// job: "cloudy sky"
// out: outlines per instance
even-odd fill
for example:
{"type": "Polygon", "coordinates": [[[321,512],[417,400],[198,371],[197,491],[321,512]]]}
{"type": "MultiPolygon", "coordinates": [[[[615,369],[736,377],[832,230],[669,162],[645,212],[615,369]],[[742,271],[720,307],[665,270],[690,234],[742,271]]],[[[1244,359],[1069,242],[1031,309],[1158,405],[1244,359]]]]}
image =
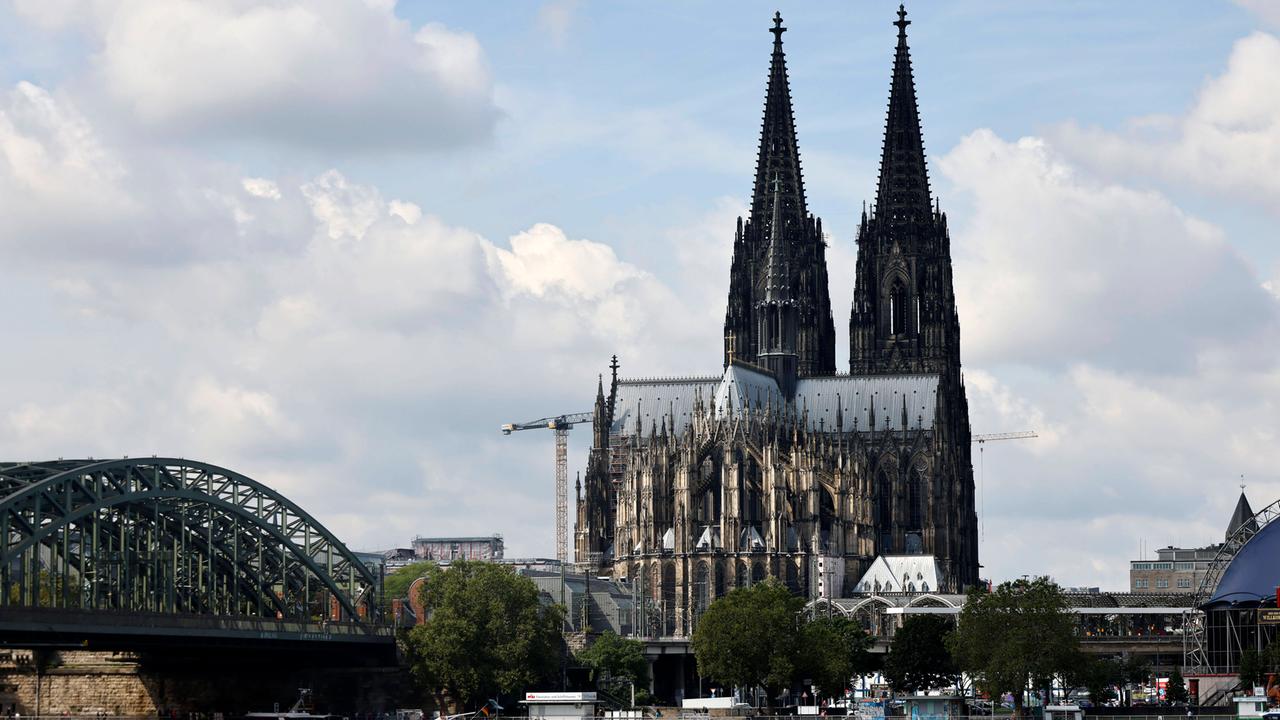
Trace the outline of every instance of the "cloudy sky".
{"type": "MultiPolygon", "coordinates": [[[[179,455],[223,464],[282,489],[359,549],[404,545],[413,535],[504,533],[510,556],[552,554],[551,434],[500,435],[501,423],[590,408],[597,375],[616,351],[626,376],[717,372],[733,223],[748,202],[775,4],[683,2],[608,5],[566,0],[490,5],[373,0],[0,0],[0,382],[0,455],[16,460],[64,456],[179,455]]],[[[1039,440],[990,445],[974,472],[981,485],[984,573],[995,579],[1045,572],[1068,584],[1122,588],[1138,548],[1219,540],[1244,474],[1255,509],[1280,498],[1280,25],[1280,4],[1265,0],[1117,4],[1109,1],[948,3],[913,1],[911,41],[934,188],[950,217],[974,432],[1038,430],[1039,440]]],[[[853,221],[873,192],[894,39],[892,2],[785,4],[786,44],[810,203],[831,234],[831,276],[842,366],[853,277],[853,221]]],[[[574,432],[573,467],[582,467],[587,433],[574,432]]]]}

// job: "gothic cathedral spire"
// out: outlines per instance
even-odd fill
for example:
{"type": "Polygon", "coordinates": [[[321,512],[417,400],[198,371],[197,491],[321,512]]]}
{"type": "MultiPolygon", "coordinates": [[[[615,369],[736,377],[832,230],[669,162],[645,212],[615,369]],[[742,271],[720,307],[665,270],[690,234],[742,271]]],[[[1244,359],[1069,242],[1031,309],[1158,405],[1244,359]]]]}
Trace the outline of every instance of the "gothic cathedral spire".
{"type": "Polygon", "coordinates": [[[780,14],[775,14],[770,32],[774,35],[770,68],[749,218],[745,222],[739,217],[735,240],[724,332],[724,366],[735,360],[764,365],[760,312],[769,283],[769,245],[777,240],[785,276],[774,280],[784,282],[795,306],[790,309],[794,316],[796,371],[801,375],[829,375],[835,372],[835,342],[821,221],[808,214],[782,38],[785,31],[780,14]]]}
{"type": "Polygon", "coordinates": [[[875,206],[869,216],[864,208],[857,236],[858,254],[850,330],[850,371],[856,375],[903,372],[953,375],[959,381],[959,325],[953,290],[949,235],[945,215],[932,205],[919,115],[906,31],[910,23],[901,4],[895,24],[898,31],[875,206]]]}
{"type": "Polygon", "coordinates": [[[898,35],[883,146],[875,209],[877,215],[894,223],[904,223],[924,221],[928,219],[931,204],[923,142],[906,32],[909,23],[904,6],[900,5],[898,13],[899,19],[894,24],[898,29],[898,35]]]}

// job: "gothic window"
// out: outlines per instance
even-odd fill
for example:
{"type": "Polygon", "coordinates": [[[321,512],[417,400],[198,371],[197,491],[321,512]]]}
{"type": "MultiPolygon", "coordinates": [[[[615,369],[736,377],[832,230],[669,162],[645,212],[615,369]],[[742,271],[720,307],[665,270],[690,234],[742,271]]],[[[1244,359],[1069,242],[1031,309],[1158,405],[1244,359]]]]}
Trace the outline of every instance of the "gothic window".
{"type": "Polygon", "coordinates": [[[891,288],[889,296],[890,322],[890,335],[901,335],[907,333],[908,305],[906,291],[901,279],[895,279],[891,288]]]}
{"type": "Polygon", "coordinates": [[[714,567],[714,598],[718,598],[724,596],[726,592],[725,583],[725,568],[722,563],[717,562],[714,567]]]}
{"type": "Polygon", "coordinates": [[[834,552],[833,548],[837,540],[832,534],[836,513],[834,498],[829,491],[823,489],[820,493],[820,505],[819,509],[820,527],[819,543],[823,552],[834,552]]]}
{"type": "Polygon", "coordinates": [[[676,580],[675,566],[673,562],[667,562],[662,569],[662,595],[664,626],[663,635],[670,636],[676,634],[676,580]]]}
{"type": "Polygon", "coordinates": [[[736,571],[736,577],[735,586],[740,588],[744,587],[748,587],[750,583],[747,565],[744,561],[737,562],[736,571]]]}
{"type": "Polygon", "coordinates": [[[753,567],[752,574],[752,584],[756,584],[765,580],[766,576],[764,564],[761,562],[756,562],[753,567]]]}
{"type": "Polygon", "coordinates": [[[878,554],[885,554],[893,551],[892,540],[893,519],[892,515],[893,503],[893,478],[887,470],[881,469],[877,476],[875,525],[879,540],[878,554]]]}
{"type": "Polygon", "coordinates": [[[785,581],[786,587],[794,593],[799,594],[800,590],[797,569],[793,561],[786,561],[785,581]]]}
{"type": "Polygon", "coordinates": [[[695,613],[700,614],[705,610],[709,602],[708,595],[711,590],[710,581],[710,570],[707,562],[703,561],[698,563],[696,566],[693,590],[693,597],[695,613]]]}
{"type": "Polygon", "coordinates": [[[922,530],[924,525],[925,483],[921,468],[917,466],[912,469],[911,475],[907,488],[908,529],[915,530],[922,530]]]}

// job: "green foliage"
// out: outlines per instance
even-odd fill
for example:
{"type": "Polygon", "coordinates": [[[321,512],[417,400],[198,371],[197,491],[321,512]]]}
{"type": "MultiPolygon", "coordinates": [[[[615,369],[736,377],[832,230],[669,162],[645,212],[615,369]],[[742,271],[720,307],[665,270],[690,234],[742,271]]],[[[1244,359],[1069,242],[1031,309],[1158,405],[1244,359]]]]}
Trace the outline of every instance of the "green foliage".
{"type": "Polygon", "coordinates": [[[1259,655],[1260,664],[1263,673],[1270,672],[1280,672],[1280,639],[1271,642],[1259,655]]]}
{"type": "Polygon", "coordinates": [[[959,667],[973,678],[976,686],[995,697],[1008,692],[1013,694],[1016,714],[1021,714],[1023,693],[1034,682],[1039,683],[1058,674],[1068,673],[1079,665],[1079,646],[1075,631],[1075,622],[1060,588],[1045,576],[1031,580],[1019,580],[1003,583],[990,593],[981,588],[971,591],[967,602],[959,617],[957,629],[948,637],[947,643],[959,667]]]}
{"type": "Polygon", "coordinates": [[[419,578],[426,576],[429,570],[435,563],[424,561],[409,564],[386,576],[383,582],[383,593],[388,602],[394,599],[407,599],[410,585],[419,578]]]}
{"type": "Polygon", "coordinates": [[[737,588],[711,604],[701,617],[691,639],[691,643],[700,675],[730,686],[754,687],[762,684],[767,690],[770,699],[795,679],[800,638],[797,615],[805,602],[775,580],[771,579],[745,588],[737,588]]]}
{"type": "Polygon", "coordinates": [[[1186,703],[1189,699],[1189,695],[1187,687],[1179,668],[1175,667],[1171,673],[1167,682],[1165,699],[1171,703],[1186,703]]]}
{"type": "Polygon", "coordinates": [[[640,693],[648,686],[648,663],[644,655],[644,642],[623,638],[611,631],[605,631],[587,647],[577,654],[577,660],[583,666],[591,669],[598,683],[602,675],[606,674],[615,680],[629,680],[640,693]]]}
{"type": "Polygon", "coordinates": [[[801,628],[800,654],[797,665],[801,675],[812,680],[821,697],[838,698],[842,696],[852,677],[872,671],[874,662],[869,651],[873,641],[856,620],[842,616],[817,617],[801,628]]]}
{"type": "Polygon", "coordinates": [[[406,633],[405,648],[413,677],[421,690],[435,697],[442,708],[446,696],[469,708],[499,694],[510,694],[548,681],[556,676],[564,653],[560,631],[563,621],[563,607],[541,605],[535,584],[527,578],[516,575],[512,569],[491,563],[456,561],[447,568],[429,567],[422,597],[428,620],[406,633]]]}
{"type": "Polygon", "coordinates": [[[945,641],[947,636],[955,627],[949,618],[939,615],[913,615],[907,617],[902,626],[895,635],[884,663],[883,673],[886,681],[897,692],[916,692],[955,685],[959,678],[960,672],[945,641]]]}
{"type": "Polygon", "coordinates": [[[1092,656],[1082,655],[1076,666],[1068,675],[1070,684],[1079,687],[1083,687],[1088,691],[1090,699],[1095,705],[1101,705],[1115,698],[1114,685],[1122,684],[1123,680],[1122,663],[1111,659],[1100,659],[1092,656]]]}
{"type": "Polygon", "coordinates": [[[1241,685],[1247,689],[1261,684],[1264,673],[1263,661],[1259,653],[1253,648],[1246,648],[1241,654],[1239,662],[1239,675],[1241,685]]]}

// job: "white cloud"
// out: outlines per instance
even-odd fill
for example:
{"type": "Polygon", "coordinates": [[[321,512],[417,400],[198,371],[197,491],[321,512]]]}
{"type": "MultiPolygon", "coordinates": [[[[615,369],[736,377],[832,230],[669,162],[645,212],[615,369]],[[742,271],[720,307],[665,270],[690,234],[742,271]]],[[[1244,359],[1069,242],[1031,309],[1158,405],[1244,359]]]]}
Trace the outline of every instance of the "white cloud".
{"type": "Polygon", "coordinates": [[[1235,42],[1224,74],[1206,80],[1193,105],[1183,117],[1148,118],[1119,133],[1067,123],[1052,131],[1062,149],[1089,167],[1117,178],[1153,176],[1172,184],[1189,186],[1225,197],[1248,199],[1273,212],[1280,206],[1280,176],[1274,171],[1280,164],[1280,75],[1274,71],[1280,64],[1280,38],[1265,32],[1256,32],[1235,42]]]}
{"type": "Polygon", "coordinates": [[[279,203],[268,180],[239,178],[229,169],[215,164],[194,162],[176,153],[125,152],[104,141],[71,98],[23,81],[0,96],[0,243],[14,252],[10,259],[48,261],[66,267],[94,262],[116,263],[122,260],[149,265],[173,264],[194,257],[229,257],[248,250],[254,252],[295,243],[302,204],[297,200],[279,203]]]}
{"type": "Polygon", "coordinates": [[[242,182],[245,191],[256,197],[269,199],[278,200],[282,197],[278,185],[274,182],[270,180],[262,178],[245,178],[242,182]]]}
{"type": "Polygon", "coordinates": [[[488,139],[498,117],[490,75],[481,46],[474,36],[431,22],[415,30],[395,16],[393,3],[334,0],[251,2],[240,0],[88,0],[80,4],[20,2],[16,10],[30,21],[45,27],[76,25],[97,46],[90,82],[105,93],[106,100],[149,131],[185,137],[207,134],[329,149],[445,149],[488,139]]]}
{"type": "Polygon", "coordinates": [[[511,250],[495,249],[495,257],[512,292],[525,292],[541,298],[552,292],[561,292],[578,299],[597,300],[621,283],[642,275],[637,269],[619,262],[612,248],[603,244],[586,241],[572,241],[557,227],[542,222],[510,239],[511,250]]]}
{"type": "MultiPolygon", "coordinates": [[[[1152,545],[1214,542],[1230,513],[1238,474],[1274,477],[1276,397],[1280,397],[1280,303],[1263,289],[1258,269],[1237,252],[1221,229],[1186,213],[1162,195],[1094,176],[1064,155],[1053,141],[1027,137],[1011,143],[983,129],[971,134],[938,161],[944,175],[973,207],[965,220],[951,225],[972,424],[976,431],[1035,429],[1041,438],[988,446],[974,468],[984,486],[983,564],[994,578],[1047,571],[1066,583],[1124,587],[1126,565],[1141,538],[1152,545]]],[[[1255,484],[1256,497],[1272,497],[1280,482],[1255,484]]]]}
{"type": "Polygon", "coordinates": [[[1266,348],[1276,345],[1280,316],[1253,269],[1226,241],[1221,229],[1185,213],[1159,194],[1094,180],[1077,171],[1052,145],[1036,137],[1007,142],[984,130],[972,133],[938,162],[944,174],[974,201],[974,211],[964,227],[956,228],[957,290],[965,337],[965,356],[980,363],[1015,362],[1053,366],[1082,362],[1142,371],[1182,370],[1222,344],[1248,338],[1266,348]]]}
{"type": "Polygon", "coordinates": [[[568,36],[573,24],[580,0],[548,0],[539,7],[536,20],[538,29],[549,37],[553,46],[562,48],[568,40],[568,36]]]}
{"type": "Polygon", "coordinates": [[[1264,22],[1271,25],[1280,27],[1280,6],[1272,0],[1235,0],[1236,4],[1248,10],[1264,22]]]}

